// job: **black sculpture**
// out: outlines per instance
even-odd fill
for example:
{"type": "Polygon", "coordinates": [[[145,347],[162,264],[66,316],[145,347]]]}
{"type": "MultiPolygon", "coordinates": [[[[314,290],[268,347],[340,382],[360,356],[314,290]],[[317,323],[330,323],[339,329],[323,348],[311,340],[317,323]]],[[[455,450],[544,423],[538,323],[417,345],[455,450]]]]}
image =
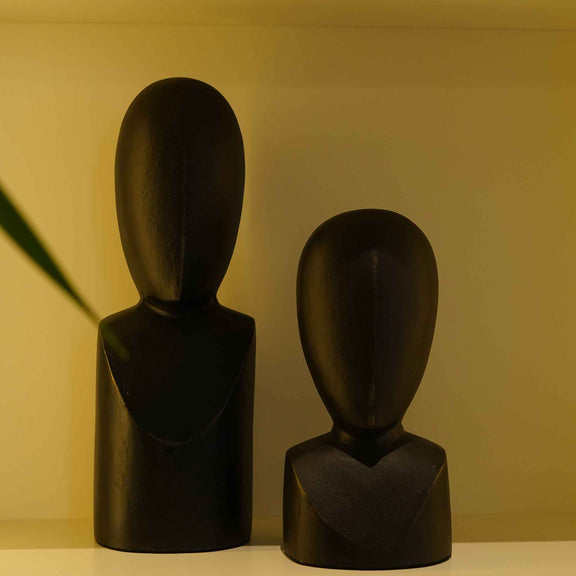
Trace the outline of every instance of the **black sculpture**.
{"type": "Polygon", "coordinates": [[[102,320],[103,327],[116,336],[129,351],[128,361],[100,337],[98,349],[95,475],[95,538],[103,546],[129,551],[168,552],[216,550],[241,545],[250,539],[252,502],[252,435],[254,380],[255,326],[252,318],[221,306],[215,297],[234,249],[242,207],[244,180],[244,155],[241,133],[233,111],[221,94],[205,83],[187,78],[171,78],[154,83],[141,92],[129,107],[121,127],[116,156],[116,194],[118,218],[124,253],[142,299],[137,305],[102,320]]]}
{"type": "Polygon", "coordinates": [[[437,269],[432,249],[423,232],[406,218],[393,212],[378,210],[359,210],[338,215],[321,225],[308,240],[300,260],[297,286],[298,318],[303,349],[313,380],[334,422],[332,432],[290,448],[286,455],[284,487],[284,554],[299,563],[329,568],[378,569],[417,567],[441,562],[451,556],[451,526],[448,478],[445,452],[439,445],[403,431],[401,421],[417,389],[426,366],[434,332],[438,293],[437,269]]]}

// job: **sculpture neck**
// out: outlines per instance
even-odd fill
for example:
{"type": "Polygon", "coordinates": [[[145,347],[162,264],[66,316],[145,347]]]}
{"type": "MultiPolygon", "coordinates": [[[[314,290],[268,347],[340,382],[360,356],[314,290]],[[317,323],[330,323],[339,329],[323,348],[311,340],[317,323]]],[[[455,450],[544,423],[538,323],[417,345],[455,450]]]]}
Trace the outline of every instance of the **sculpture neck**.
{"type": "Polygon", "coordinates": [[[376,461],[396,447],[404,435],[404,430],[401,422],[394,426],[376,434],[366,431],[365,433],[352,435],[341,428],[335,423],[330,434],[335,445],[360,460],[372,461],[376,461]]]}
{"type": "Polygon", "coordinates": [[[214,305],[218,305],[216,294],[208,299],[198,301],[194,300],[190,301],[165,301],[146,297],[142,298],[142,302],[148,309],[157,314],[172,318],[183,318],[200,312],[214,305]]]}

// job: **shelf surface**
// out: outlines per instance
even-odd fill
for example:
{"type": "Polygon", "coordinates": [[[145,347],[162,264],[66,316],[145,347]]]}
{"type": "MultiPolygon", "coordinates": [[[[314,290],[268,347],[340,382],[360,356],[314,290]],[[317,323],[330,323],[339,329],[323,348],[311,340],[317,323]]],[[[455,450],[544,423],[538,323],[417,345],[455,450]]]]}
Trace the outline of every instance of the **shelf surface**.
{"type": "Polygon", "coordinates": [[[90,0],[30,0],[23,2],[0,0],[0,22],[56,22],[227,25],[260,25],[374,27],[489,28],[498,29],[576,29],[576,0],[266,0],[104,0],[97,2],[90,0]]]}
{"type": "MultiPolygon", "coordinates": [[[[117,576],[152,576],[169,574],[174,576],[196,574],[204,576],[224,576],[241,574],[247,576],[289,576],[299,574],[343,574],[343,571],[311,568],[295,564],[286,558],[277,546],[247,546],[230,550],[209,553],[165,555],[125,553],[99,548],[0,550],[0,575],[53,576],[117,576]]],[[[455,543],[452,558],[445,563],[417,570],[417,574],[436,576],[539,576],[574,575],[576,571],[576,542],[542,542],[538,543],[455,543]]],[[[393,575],[415,575],[416,571],[398,570],[393,575]]],[[[366,575],[365,571],[346,571],[347,574],[366,575]]],[[[371,574],[391,572],[370,571],[371,574]]]]}
{"type": "MultiPolygon", "coordinates": [[[[279,544],[280,539],[277,521],[258,521],[252,543],[246,546],[219,552],[193,554],[138,554],[119,552],[99,547],[93,540],[91,520],[36,521],[0,521],[0,576],[157,576],[169,574],[174,576],[196,574],[204,576],[279,576],[345,574],[393,574],[389,571],[353,571],[329,570],[306,567],[293,563],[282,554],[279,544]]],[[[576,541],[545,542],[506,542],[454,543],[452,558],[445,563],[417,570],[394,570],[393,575],[470,576],[554,576],[576,574],[576,541]]]]}

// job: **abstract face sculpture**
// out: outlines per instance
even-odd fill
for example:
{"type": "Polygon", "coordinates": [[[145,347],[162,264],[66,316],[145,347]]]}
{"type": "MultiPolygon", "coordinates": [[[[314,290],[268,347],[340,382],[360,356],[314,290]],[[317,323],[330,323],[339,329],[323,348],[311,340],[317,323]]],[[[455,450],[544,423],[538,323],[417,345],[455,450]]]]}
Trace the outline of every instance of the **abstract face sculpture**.
{"type": "Polygon", "coordinates": [[[426,366],[434,333],[438,295],[437,269],[432,249],[426,237],[416,225],[397,213],[381,210],[360,210],[339,215],[322,224],[308,240],[301,256],[297,286],[298,314],[301,338],[306,359],[317,389],[337,426],[353,435],[377,435],[400,422],[418,388],[426,366]]]}
{"type": "Polygon", "coordinates": [[[408,219],[394,212],[373,209],[353,211],[335,216],[316,229],[306,244],[300,260],[297,285],[298,318],[303,349],[313,380],[335,424],[330,432],[297,445],[287,451],[284,482],[283,549],[288,557],[303,564],[330,568],[383,569],[422,566],[446,560],[451,554],[450,504],[446,453],[439,445],[404,431],[401,421],[423,377],[433,337],[438,299],[438,276],[433,250],[422,231],[408,219]]]}
{"type": "Polygon", "coordinates": [[[116,203],[122,243],[129,268],[142,299],[138,304],[104,319],[101,326],[117,336],[131,354],[127,363],[101,339],[98,346],[95,469],[95,537],[100,544],[122,550],[152,552],[190,552],[229,548],[246,542],[250,538],[252,506],[252,436],[255,342],[254,319],[220,305],[215,297],[234,249],[242,207],[244,179],[244,153],[240,130],[232,108],[218,91],[203,82],[185,78],[171,78],[151,84],[139,94],[128,109],[120,131],[116,159],[116,203]]]}
{"type": "Polygon", "coordinates": [[[118,219],[123,247],[132,277],[142,297],[156,304],[175,302],[201,304],[213,298],[226,272],[235,244],[242,208],[244,181],[244,153],[241,133],[234,112],[218,91],[203,82],[187,78],[171,78],[151,84],[139,94],[128,109],[121,127],[116,156],[116,196],[118,219]]]}

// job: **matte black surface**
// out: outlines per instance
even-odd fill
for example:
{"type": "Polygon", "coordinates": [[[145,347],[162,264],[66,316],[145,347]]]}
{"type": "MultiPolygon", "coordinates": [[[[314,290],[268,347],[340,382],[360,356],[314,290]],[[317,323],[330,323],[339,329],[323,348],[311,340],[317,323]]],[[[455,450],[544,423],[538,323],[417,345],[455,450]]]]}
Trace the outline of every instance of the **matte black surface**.
{"type": "Polygon", "coordinates": [[[241,214],[244,180],[244,160],[241,133],[232,109],[216,89],[194,79],[174,78],[155,82],[139,94],[130,107],[121,126],[116,159],[116,198],[122,243],[131,273],[142,298],[139,304],[102,320],[129,351],[129,361],[122,359],[100,336],[98,345],[95,474],[95,538],[101,545],[123,550],[150,552],[176,552],[214,550],[241,545],[250,539],[252,506],[252,435],[254,380],[255,328],[252,318],[219,305],[215,297],[232,255],[241,214]]]}
{"type": "Polygon", "coordinates": [[[359,210],[338,215],[321,225],[308,240],[300,260],[297,285],[298,317],[303,350],[314,382],[335,424],[331,432],[291,448],[286,455],[284,487],[284,553],[293,560],[304,564],[334,568],[367,569],[407,568],[439,563],[451,555],[451,518],[446,454],[440,446],[404,431],[401,422],[424,373],[432,341],[437,310],[438,282],[435,258],[427,238],[410,220],[393,212],[381,210],[359,210]]]}
{"type": "Polygon", "coordinates": [[[241,133],[233,111],[221,94],[206,83],[186,78],[171,78],[151,84],[135,98],[125,115],[118,140],[115,171],[118,220],[125,256],[135,283],[142,297],[152,300],[203,303],[214,296],[226,272],[234,247],[241,214],[244,183],[244,153],[241,133]]]}

